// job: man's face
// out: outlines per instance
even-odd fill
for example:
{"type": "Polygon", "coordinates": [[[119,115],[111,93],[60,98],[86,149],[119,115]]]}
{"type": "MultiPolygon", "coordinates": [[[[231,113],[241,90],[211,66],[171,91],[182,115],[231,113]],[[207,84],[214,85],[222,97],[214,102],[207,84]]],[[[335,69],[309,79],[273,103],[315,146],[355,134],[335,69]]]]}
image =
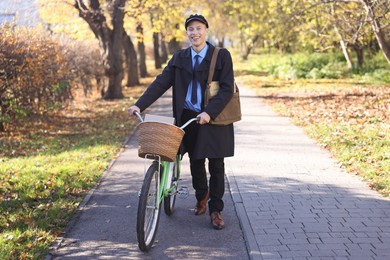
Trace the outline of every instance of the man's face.
{"type": "Polygon", "coordinates": [[[190,22],[187,28],[187,35],[189,40],[194,47],[200,47],[206,43],[206,38],[209,31],[209,30],[206,26],[206,25],[200,22],[195,20],[195,21],[190,22]]]}

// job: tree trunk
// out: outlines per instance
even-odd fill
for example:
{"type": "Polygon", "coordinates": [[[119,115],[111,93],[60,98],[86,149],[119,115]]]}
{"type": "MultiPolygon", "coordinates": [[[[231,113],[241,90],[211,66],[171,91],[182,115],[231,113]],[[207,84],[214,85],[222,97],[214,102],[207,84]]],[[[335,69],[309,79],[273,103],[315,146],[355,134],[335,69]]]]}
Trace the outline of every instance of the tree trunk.
{"type": "Polygon", "coordinates": [[[362,46],[358,40],[353,46],[352,46],[357,56],[358,67],[361,68],[363,67],[364,63],[364,46],[362,46]]]}
{"type": "Polygon", "coordinates": [[[168,49],[170,54],[175,54],[173,53],[180,49],[180,42],[176,39],[178,38],[173,38],[169,41],[168,45],[168,49]]]}
{"type": "MultiPolygon", "coordinates": [[[[6,115],[6,108],[4,104],[3,103],[3,99],[0,99],[0,108],[1,110],[0,119],[6,115]]],[[[5,132],[5,125],[2,119],[0,122],[0,132],[5,132]]],[[[2,95],[2,94],[0,95],[1,97],[2,95]]]]}
{"type": "Polygon", "coordinates": [[[390,44],[386,42],[385,37],[385,33],[380,24],[379,20],[376,16],[372,7],[373,3],[372,4],[370,0],[360,0],[366,10],[368,19],[370,23],[380,48],[389,64],[390,64],[390,44]]]}
{"type": "Polygon", "coordinates": [[[245,51],[241,56],[242,59],[244,60],[248,60],[248,57],[252,49],[253,45],[248,45],[245,50],[245,51]]]}
{"type": "Polygon", "coordinates": [[[218,45],[217,43],[218,47],[223,48],[224,46],[225,37],[220,38],[218,40],[218,45]]]}
{"type": "Polygon", "coordinates": [[[137,56],[134,45],[131,40],[131,39],[124,30],[123,32],[123,45],[125,53],[126,61],[126,65],[127,72],[126,70],[127,77],[127,81],[126,85],[128,86],[132,86],[139,85],[138,67],[137,56]]]}
{"type": "Polygon", "coordinates": [[[353,67],[353,62],[350,55],[348,51],[348,45],[345,41],[343,37],[339,31],[337,25],[334,25],[334,29],[339,38],[339,40],[344,56],[346,60],[348,69],[352,69],[353,67]]]}
{"type": "Polygon", "coordinates": [[[162,51],[161,58],[161,63],[163,64],[167,62],[168,60],[168,53],[166,44],[164,35],[162,33],[161,35],[161,53],[162,51]]]}
{"type": "Polygon", "coordinates": [[[113,7],[112,27],[112,31],[108,25],[102,9],[98,0],[89,0],[89,8],[85,5],[83,0],[75,0],[75,8],[77,8],[79,12],[79,16],[86,21],[97,39],[98,39],[103,60],[104,72],[108,79],[108,85],[107,89],[103,94],[103,99],[116,99],[124,97],[122,91],[123,67],[122,60],[122,41],[124,12],[124,7],[126,0],[116,0],[113,7]]]}
{"type": "Polygon", "coordinates": [[[247,45],[245,52],[242,56],[241,56],[243,60],[247,60],[250,53],[259,39],[259,35],[255,35],[251,41],[249,45],[247,45]]]}
{"type": "Polygon", "coordinates": [[[153,48],[154,52],[155,67],[156,69],[160,69],[162,67],[160,54],[159,51],[159,33],[155,32],[153,32],[153,48]]]}
{"type": "Polygon", "coordinates": [[[146,55],[145,50],[144,39],[143,28],[141,23],[140,22],[137,26],[136,30],[137,32],[137,45],[139,57],[139,64],[140,76],[143,78],[148,76],[146,64],[146,55]]]}
{"type": "MultiPolygon", "coordinates": [[[[172,39],[168,42],[168,48],[169,54],[173,54],[178,50],[181,48],[181,42],[177,40],[177,39],[175,36],[174,38],[170,38],[172,39]]],[[[180,26],[179,24],[176,24],[175,27],[176,30],[179,30],[180,26]]]]}
{"type": "Polygon", "coordinates": [[[112,47],[110,51],[112,52],[112,58],[109,62],[111,63],[110,69],[106,72],[109,78],[109,83],[107,91],[103,97],[105,99],[119,99],[124,97],[122,91],[123,69],[123,54],[122,56],[123,41],[122,39],[124,31],[123,24],[124,26],[124,8],[126,0],[116,0],[114,4],[114,11],[112,19],[113,27],[111,34],[110,40],[112,41],[112,47]]]}

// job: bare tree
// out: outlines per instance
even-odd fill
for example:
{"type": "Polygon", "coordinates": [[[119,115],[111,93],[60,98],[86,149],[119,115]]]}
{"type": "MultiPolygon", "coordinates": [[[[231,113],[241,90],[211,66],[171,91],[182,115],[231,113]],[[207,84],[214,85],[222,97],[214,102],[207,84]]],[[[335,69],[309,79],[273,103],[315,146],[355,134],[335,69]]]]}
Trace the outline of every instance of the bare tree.
{"type": "MultiPolygon", "coordinates": [[[[361,44],[357,36],[360,30],[363,26],[361,25],[369,24],[374,35],[382,52],[389,64],[390,64],[390,2],[387,0],[321,0],[326,4],[348,4],[352,3],[361,5],[360,9],[365,10],[365,15],[361,18],[360,23],[361,23],[355,30],[355,35],[351,38],[355,41],[351,42],[354,49],[357,53],[358,61],[362,62],[363,57],[362,48],[361,44]]],[[[351,21],[345,18],[344,25],[348,25],[351,21]]]]}
{"type": "Polygon", "coordinates": [[[359,38],[363,37],[365,33],[362,30],[366,24],[364,12],[359,12],[360,9],[350,8],[346,5],[340,5],[332,2],[330,5],[330,14],[328,19],[332,24],[335,32],[339,39],[342,50],[347,63],[348,68],[351,69],[355,66],[351,56],[349,52],[349,46],[356,52],[358,59],[358,63],[357,63],[359,67],[363,66],[364,61],[363,54],[363,47],[360,43],[359,38]]]}

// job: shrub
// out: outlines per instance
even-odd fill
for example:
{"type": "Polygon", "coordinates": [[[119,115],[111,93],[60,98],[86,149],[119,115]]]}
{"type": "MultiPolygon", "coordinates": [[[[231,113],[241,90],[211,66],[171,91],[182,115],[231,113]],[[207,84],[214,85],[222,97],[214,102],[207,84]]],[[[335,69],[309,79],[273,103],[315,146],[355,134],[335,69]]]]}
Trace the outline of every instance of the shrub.
{"type": "Polygon", "coordinates": [[[75,87],[82,86],[85,91],[92,88],[91,80],[101,81],[103,75],[100,60],[96,51],[81,44],[65,44],[50,36],[40,29],[13,28],[4,24],[0,29],[0,108],[0,131],[15,128],[22,119],[31,114],[41,115],[48,111],[58,108],[72,98],[72,91],[75,87]]]}
{"type": "Polygon", "coordinates": [[[379,82],[390,83],[390,74],[389,70],[385,69],[377,69],[372,72],[368,72],[363,75],[362,78],[363,80],[368,81],[379,82]]]}
{"type": "Polygon", "coordinates": [[[41,112],[59,102],[66,100],[70,97],[69,88],[55,89],[52,87],[58,83],[66,80],[64,73],[65,69],[62,62],[63,57],[58,50],[58,45],[47,38],[40,37],[39,34],[33,33],[25,29],[17,29],[13,30],[4,26],[0,29],[0,44],[1,54],[0,67],[4,68],[0,76],[1,92],[2,102],[1,107],[2,114],[1,119],[8,117],[16,119],[20,116],[22,117],[32,112],[41,112]]]}
{"type": "Polygon", "coordinates": [[[348,77],[352,77],[362,79],[367,82],[377,81],[382,82],[390,82],[390,69],[388,65],[380,52],[372,57],[367,57],[364,67],[360,68],[348,69],[343,55],[331,53],[296,53],[294,54],[275,54],[261,55],[257,66],[260,70],[264,71],[277,78],[292,80],[303,78],[304,79],[316,79],[327,78],[336,79],[348,77]]]}
{"type": "Polygon", "coordinates": [[[342,78],[347,76],[349,72],[344,64],[340,62],[333,62],[327,64],[320,69],[321,73],[321,78],[328,78],[335,79],[342,78]]]}
{"type": "Polygon", "coordinates": [[[336,66],[338,71],[339,68],[336,55],[315,53],[314,54],[300,53],[290,54],[282,55],[280,54],[272,55],[273,58],[267,59],[267,63],[259,63],[259,67],[263,70],[276,77],[284,79],[312,78],[323,78],[327,76],[334,77],[336,76],[328,71],[332,66],[336,66]],[[333,64],[331,66],[328,64],[333,64]]]}

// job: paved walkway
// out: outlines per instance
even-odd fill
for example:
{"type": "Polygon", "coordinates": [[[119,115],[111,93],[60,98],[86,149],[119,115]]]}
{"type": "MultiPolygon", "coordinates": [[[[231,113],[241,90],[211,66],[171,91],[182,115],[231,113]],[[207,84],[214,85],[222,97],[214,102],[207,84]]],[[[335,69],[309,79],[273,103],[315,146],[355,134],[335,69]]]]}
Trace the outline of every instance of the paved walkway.
{"type": "MultiPolygon", "coordinates": [[[[243,234],[229,191],[229,184],[227,183],[224,197],[225,207],[223,215],[228,225],[222,232],[212,229],[208,214],[198,216],[194,215],[195,198],[191,183],[187,156],[183,159],[181,168],[182,176],[181,186],[188,186],[190,194],[187,199],[176,199],[174,215],[167,217],[162,210],[155,245],[149,252],[143,253],[138,249],[136,235],[136,223],[138,200],[138,193],[141,187],[144,174],[144,161],[137,156],[138,146],[136,133],[129,138],[126,148],[103,175],[98,187],[86,198],[84,204],[66,231],[65,236],[60,245],[48,255],[47,259],[94,259],[161,259],[195,259],[248,260],[249,256],[243,234]]],[[[148,113],[159,115],[172,115],[170,108],[171,98],[168,93],[154,104],[148,113]]],[[[148,159],[146,167],[151,163],[148,159]]]]}
{"type": "MultiPolygon", "coordinates": [[[[55,259],[198,259],[321,259],[390,259],[390,200],[382,197],[372,190],[357,177],[343,172],[329,155],[304,134],[301,129],[292,125],[288,119],[276,115],[249,90],[241,88],[243,116],[243,120],[236,124],[236,156],[226,160],[226,165],[228,185],[225,197],[226,207],[224,214],[227,226],[223,231],[216,231],[211,229],[206,216],[194,216],[191,209],[195,203],[190,182],[187,160],[183,161],[184,180],[183,184],[189,186],[191,194],[188,200],[178,200],[175,214],[169,218],[162,213],[160,228],[157,236],[159,240],[149,254],[141,254],[136,245],[135,232],[136,196],[142,180],[143,165],[136,155],[136,144],[134,138],[130,139],[129,147],[103,176],[101,184],[89,198],[77,217],[72,223],[60,248],[53,253],[55,259]]],[[[170,103],[169,98],[162,98],[153,111],[165,112],[170,103]]]]}
{"type": "Polygon", "coordinates": [[[330,156],[303,133],[301,129],[292,125],[288,119],[276,115],[249,91],[242,88],[243,120],[236,124],[236,156],[228,160],[227,173],[235,206],[245,235],[251,259],[355,259],[390,259],[390,200],[382,197],[372,190],[356,176],[348,174],[341,170],[330,156]]]}

